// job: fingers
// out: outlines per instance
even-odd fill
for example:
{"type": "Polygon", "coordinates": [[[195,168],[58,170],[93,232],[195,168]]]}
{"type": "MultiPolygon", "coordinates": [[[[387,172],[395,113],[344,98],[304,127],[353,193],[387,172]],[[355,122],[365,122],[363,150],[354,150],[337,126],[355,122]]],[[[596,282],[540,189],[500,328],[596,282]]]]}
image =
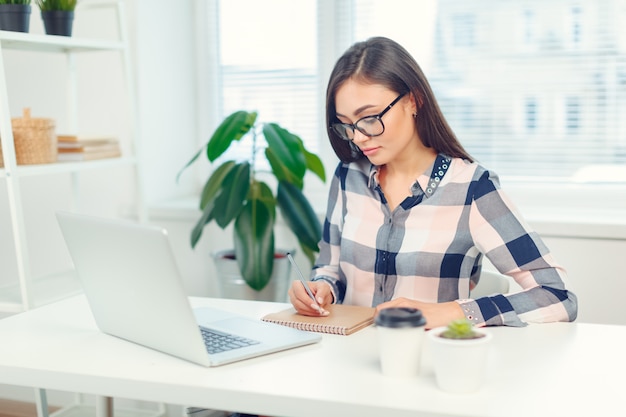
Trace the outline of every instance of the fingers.
{"type": "MultiPolygon", "coordinates": [[[[310,297],[300,281],[294,281],[291,286],[288,292],[291,304],[292,304],[298,313],[311,316],[328,315],[328,312],[322,306],[330,304],[329,299],[332,301],[332,294],[329,298],[330,290],[324,290],[322,284],[317,282],[309,282],[309,285],[318,303],[317,305],[310,297]]],[[[328,284],[323,285],[328,287],[328,284]]]]}
{"type": "Polygon", "coordinates": [[[312,292],[314,293],[317,303],[322,307],[332,304],[333,296],[330,285],[325,281],[317,281],[312,283],[312,292]]]}
{"type": "Polygon", "coordinates": [[[420,303],[416,301],[407,299],[402,297],[395,299],[379,304],[376,308],[376,313],[383,309],[388,308],[397,307],[395,308],[407,307],[418,308],[420,307],[420,303]]]}

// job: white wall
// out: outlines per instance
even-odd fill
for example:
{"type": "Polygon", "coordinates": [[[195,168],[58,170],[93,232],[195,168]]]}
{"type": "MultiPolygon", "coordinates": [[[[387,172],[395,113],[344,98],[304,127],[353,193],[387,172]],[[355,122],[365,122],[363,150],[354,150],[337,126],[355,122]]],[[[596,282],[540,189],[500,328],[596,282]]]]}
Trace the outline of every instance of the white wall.
{"type": "Polygon", "coordinates": [[[194,184],[188,181],[178,186],[175,181],[176,175],[196,150],[197,137],[196,132],[197,119],[196,110],[196,74],[194,12],[194,0],[177,1],[174,8],[172,1],[158,0],[136,0],[133,30],[136,69],[142,142],[141,147],[145,181],[145,197],[148,202],[154,202],[190,193],[194,184]]]}

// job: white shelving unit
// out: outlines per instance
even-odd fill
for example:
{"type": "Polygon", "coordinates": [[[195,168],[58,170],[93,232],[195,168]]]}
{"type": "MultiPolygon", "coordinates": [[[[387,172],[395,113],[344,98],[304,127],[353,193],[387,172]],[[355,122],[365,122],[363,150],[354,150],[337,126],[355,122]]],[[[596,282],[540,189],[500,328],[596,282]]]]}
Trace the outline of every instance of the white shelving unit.
{"type": "MultiPolygon", "coordinates": [[[[6,182],[6,196],[10,217],[17,268],[17,277],[9,283],[0,285],[0,316],[23,311],[79,293],[80,286],[73,271],[34,276],[32,270],[24,214],[24,201],[20,179],[28,177],[41,177],[56,174],[68,174],[72,192],[70,207],[76,208],[80,196],[79,177],[81,173],[90,170],[100,170],[104,172],[126,166],[134,170],[133,174],[137,192],[137,216],[140,221],[146,220],[141,194],[140,174],[137,155],[138,128],[135,91],[126,26],[124,5],[122,1],[92,0],[79,2],[77,12],[90,9],[107,9],[115,13],[117,18],[118,36],[115,40],[86,39],[79,37],[52,36],[42,34],[0,31],[0,141],[2,148],[2,161],[4,166],[0,168],[0,181],[6,182]],[[17,165],[13,134],[11,125],[10,100],[7,86],[10,82],[5,71],[4,50],[20,51],[31,54],[45,53],[65,56],[67,64],[67,83],[67,116],[70,129],[78,133],[77,74],[75,58],[80,53],[117,52],[122,69],[130,112],[130,154],[119,158],[70,163],[54,163],[35,165],[17,165]]],[[[104,397],[95,398],[98,406],[85,405],[81,394],[77,394],[75,403],[71,404],[55,413],[55,417],[94,415],[112,415],[113,399],[104,397]]],[[[165,411],[163,404],[157,404],[157,410],[115,409],[116,414],[122,416],[156,417],[164,415],[165,411]]],[[[37,408],[39,416],[47,416],[47,399],[45,390],[36,389],[37,408]]]]}
{"type": "MultiPolygon", "coordinates": [[[[70,174],[73,200],[70,204],[74,206],[79,199],[79,174],[87,170],[105,170],[127,165],[135,169],[136,189],[141,190],[136,143],[139,136],[136,120],[136,103],[125,22],[123,3],[116,1],[91,1],[78,4],[82,8],[115,8],[118,21],[118,40],[82,39],[78,37],[69,37],[4,31],[0,31],[0,135],[4,168],[0,168],[0,181],[5,181],[16,259],[18,276],[13,283],[5,284],[0,287],[0,313],[15,313],[48,303],[79,292],[80,287],[72,270],[45,276],[33,276],[28,247],[20,178],[65,173],[70,174]],[[8,83],[3,54],[5,50],[11,50],[64,55],[67,61],[68,105],[68,119],[71,129],[77,130],[77,90],[75,56],[85,52],[118,52],[124,76],[131,115],[131,155],[118,158],[71,163],[55,163],[35,165],[17,165],[9,107],[10,99],[7,89],[8,83]]],[[[140,198],[138,198],[138,218],[145,220],[144,209],[140,198]]]]}

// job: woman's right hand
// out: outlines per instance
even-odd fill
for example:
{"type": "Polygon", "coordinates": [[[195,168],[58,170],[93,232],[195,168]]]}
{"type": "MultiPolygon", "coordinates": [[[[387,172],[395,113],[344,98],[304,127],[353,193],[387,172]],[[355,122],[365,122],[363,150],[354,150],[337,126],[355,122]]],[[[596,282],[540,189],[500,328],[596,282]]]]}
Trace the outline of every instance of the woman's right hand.
{"type": "Polygon", "coordinates": [[[324,307],[333,303],[333,296],[330,285],[326,282],[322,280],[316,281],[308,281],[308,284],[315,297],[317,304],[311,298],[306,291],[302,282],[297,280],[292,282],[292,284],[288,292],[291,303],[298,313],[309,316],[327,316],[329,313],[324,307]]]}

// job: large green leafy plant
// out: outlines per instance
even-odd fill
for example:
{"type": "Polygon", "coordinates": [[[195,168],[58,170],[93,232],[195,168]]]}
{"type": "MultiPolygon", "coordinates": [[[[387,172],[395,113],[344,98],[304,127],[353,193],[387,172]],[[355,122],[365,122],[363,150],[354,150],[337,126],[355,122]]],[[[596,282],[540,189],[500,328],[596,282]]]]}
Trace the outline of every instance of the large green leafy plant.
{"type": "Polygon", "coordinates": [[[303,142],[299,137],[275,123],[256,123],[257,112],[237,111],[226,118],[217,128],[209,140],[182,169],[187,168],[204,153],[212,164],[235,142],[247,136],[252,138],[252,151],[249,160],[241,161],[228,160],[222,163],[212,172],[203,188],[200,201],[201,216],[191,232],[191,247],[195,247],[201,236],[204,226],[214,220],[223,230],[234,220],[234,243],[236,260],[242,276],[251,288],[260,291],[267,285],[271,277],[275,252],[274,241],[274,228],[276,221],[276,208],[278,207],[286,224],[296,237],[303,252],[312,263],[318,249],[317,245],[321,237],[321,225],[309,202],[302,192],[306,170],[310,171],[325,181],[324,167],[319,157],[305,149],[303,142]],[[257,164],[257,153],[263,150],[275,181],[275,193],[268,183],[260,179],[257,164]],[[262,135],[265,143],[260,140],[262,135]]]}

